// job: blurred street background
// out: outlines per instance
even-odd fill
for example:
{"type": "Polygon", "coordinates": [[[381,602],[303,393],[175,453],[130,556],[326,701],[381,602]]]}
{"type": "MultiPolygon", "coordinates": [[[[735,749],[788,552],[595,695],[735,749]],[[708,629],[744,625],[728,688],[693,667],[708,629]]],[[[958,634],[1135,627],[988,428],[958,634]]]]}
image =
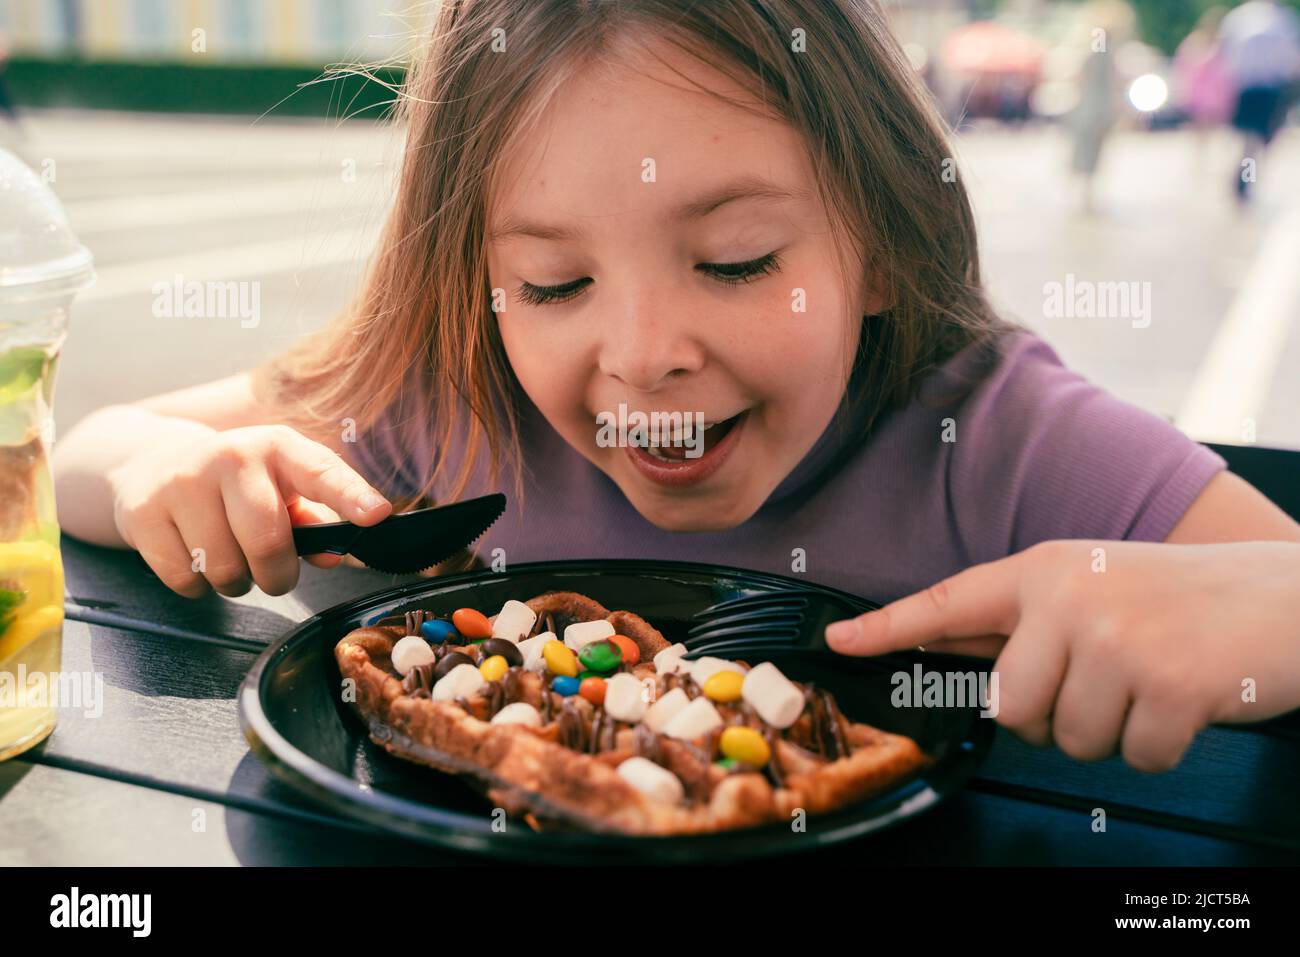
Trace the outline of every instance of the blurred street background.
{"type": "MultiPolygon", "coordinates": [[[[1300,32],[1291,77],[1286,32],[1295,3],[1214,4],[1200,0],[1049,2],[1045,0],[898,0],[888,4],[896,29],[956,133],[956,170],[970,188],[979,218],[986,280],[999,307],[1052,342],[1067,363],[1127,400],[1177,422],[1197,439],[1300,448],[1300,135],[1294,94],[1300,75],[1300,32]],[[1058,290],[1112,290],[1123,284],[1123,309],[1059,308],[1058,290]],[[1275,75],[1276,99],[1241,95],[1265,88],[1275,75]]],[[[410,6],[355,0],[0,0],[0,43],[8,66],[0,76],[0,146],[16,151],[49,180],[68,209],[71,225],[96,256],[97,284],[79,298],[59,377],[57,415],[61,430],[97,406],[206,380],[250,366],[344,307],[390,203],[402,132],[382,119],[389,90],[357,79],[315,83],[333,63],[383,63],[379,77],[392,83],[437,4],[410,6]],[[256,282],[261,319],[157,317],[156,285],[184,279],[256,282]]]]}

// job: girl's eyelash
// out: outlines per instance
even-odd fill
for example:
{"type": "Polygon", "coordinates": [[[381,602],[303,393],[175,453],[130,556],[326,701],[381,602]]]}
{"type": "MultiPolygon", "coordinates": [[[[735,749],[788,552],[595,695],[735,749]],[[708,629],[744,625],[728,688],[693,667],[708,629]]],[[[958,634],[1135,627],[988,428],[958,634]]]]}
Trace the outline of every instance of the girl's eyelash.
{"type": "MultiPolygon", "coordinates": [[[[703,263],[694,267],[721,282],[731,285],[750,282],[759,277],[779,270],[781,262],[776,253],[772,252],[756,259],[738,263],[703,263]]],[[[564,302],[575,297],[591,280],[584,278],[556,286],[538,286],[525,282],[518,287],[517,296],[523,302],[535,305],[564,302]]]]}
{"type": "Polygon", "coordinates": [[[737,263],[709,263],[699,264],[696,268],[709,274],[720,281],[730,284],[747,283],[761,276],[778,271],[781,264],[776,252],[772,252],[753,260],[737,263]]]}
{"type": "Polygon", "coordinates": [[[535,305],[563,302],[576,296],[589,280],[585,279],[580,279],[557,286],[538,286],[525,282],[518,287],[517,296],[523,302],[535,305]]]}

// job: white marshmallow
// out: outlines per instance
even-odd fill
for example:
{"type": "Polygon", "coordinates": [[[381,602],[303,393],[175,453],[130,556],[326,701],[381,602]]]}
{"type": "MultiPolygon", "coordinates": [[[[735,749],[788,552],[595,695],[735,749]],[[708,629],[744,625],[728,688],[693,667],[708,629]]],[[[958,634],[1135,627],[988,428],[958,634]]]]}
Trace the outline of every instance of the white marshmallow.
{"type": "Polygon", "coordinates": [[[643,718],[648,708],[648,703],[645,699],[641,682],[629,672],[620,672],[611,677],[607,682],[603,706],[607,714],[617,720],[636,724],[643,718]]]}
{"type": "Polygon", "coordinates": [[[492,718],[490,723],[496,725],[518,724],[537,727],[542,723],[540,714],[534,706],[526,702],[520,701],[505,706],[492,718]]]}
{"type": "Polygon", "coordinates": [[[772,662],[764,662],[757,665],[748,672],[742,685],[742,696],[744,701],[752,706],[765,723],[782,730],[792,725],[802,713],[805,703],[804,696],[797,686],[786,678],[772,662]]]}
{"type": "Polygon", "coordinates": [[[646,711],[643,718],[644,723],[653,731],[658,733],[681,711],[688,706],[690,700],[683,689],[679,687],[673,689],[656,700],[646,711]]]}
{"type": "Polygon", "coordinates": [[[480,689],[486,682],[478,668],[471,664],[463,663],[454,668],[434,685],[431,694],[432,700],[453,700],[459,697],[470,697],[480,689]]]}
{"type": "Polygon", "coordinates": [[[524,658],[523,666],[527,671],[540,672],[545,670],[546,665],[542,654],[542,650],[547,642],[557,639],[553,632],[547,631],[518,643],[518,647],[524,658]]]}
{"type": "Polygon", "coordinates": [[[537,614],[523,602],[511,599],[506,602],[499,613],[493,619],[492,633],[493,637],[505,639],[517,643],[521,642],[532,629],[537,619],[537,614]]]}
{"type": "Polygon", "coordinates": [[[695,683],[702,688],[705,682],[715,673],[726,670],[745,675],[745,669],[739,663],[716,657],[704,657],[692,662],[683,662],[689,667],[691,676],[695,683]]]}
{"type": "Polygon", "coordinates": [[[682,656],[688,652],[685,645],[679,642],[663,649],[655,655],[653,661],[657,673],[662,674],[690,671],[690,663],[682,660],[682,656]]]}
{"type": "Polygon", "coordinates": [[[664,727],[662,733],[670,737],[685,740],[693,740],[723,725],[723,720],[710,700],[702,695],[689,702],[686,707],[678,711],[664,727]]]}
{"type": "Polygon", "coordinates": [[[653,800],[668,804],[680,804],[684,797],[684,788],[680,780],[670,771],[644,757],[636,756],[625,760],[618,765],[616,772],[640,792],[653,800]]]}
{"type": "Polygon", "coordinates": [[[606,620],[576,623],[567,626],[564,632],[564,644],[576,652],[592,642],[610,637],[616,633],[612,624],[606,620]]]}
{"type": "Polygon", "coordinates": [[[390,656],[393,666],[402,676],[406,676],[412,669],[419,665],[431,663],[435,660],[435,655],[427,640],[419,636],[409,635],[402,638],[394,644],[390,656]]]}

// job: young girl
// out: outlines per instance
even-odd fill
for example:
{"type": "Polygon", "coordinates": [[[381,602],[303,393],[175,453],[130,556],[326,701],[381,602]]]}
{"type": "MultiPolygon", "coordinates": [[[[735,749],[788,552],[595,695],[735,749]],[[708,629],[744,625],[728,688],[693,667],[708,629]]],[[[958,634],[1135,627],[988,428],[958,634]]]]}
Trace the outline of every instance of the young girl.
{"type": "MultiPolygon", "coordinates": [[[[1069,539],[1185,543],[1300,539],[1300,528],[1202,448],[1159,419],[1119,402],[1064,368],[1045,343],[995,317],[982,292],[972,212],[939,121],[876,3],[862,0],[621,0],[617,3],[448,0],[403,93],[407,138],[397,201],[358,300],[326,330],[253,372],[91,415],[61,441],[56,458],[62,526],[73,536],[136,549],[179,594],[285,592],[297,579],[290,524],[338,518],[368,525],[424,499],[445,502],[503,487],[514,491],[508,511],[475,546],[510,562],[602,556],[697,560],[800,575],[898,605],[846,626],[836,645],[851,654],[975,636],[967,651],[1000,654],[1002,723],[1084,758],[1122,751],[1138,767],[1168,767],[1206,721],[1260,719],[1298,705],[1293,652],[1264,621],[1250,642],[1206,630],[1223,616],[1195,615],[1209,567],[1245,569],[1248,559],[1183,546],[1062,542],[1069,539]],[[621,406],[630,413],[677,413],[706,430],[658,437],[659,447],[606,441],[621,406]],[[1244,676],[1268,690],[1256,713],[1237,702],[1244,676]],[[206,571],[191,571],[193,549],[205,549],[206,571]]],[[[1270,607],[1291,627],[1274,573],[1293,553],[1252,553],[1231,611],[1270,607]]]]}

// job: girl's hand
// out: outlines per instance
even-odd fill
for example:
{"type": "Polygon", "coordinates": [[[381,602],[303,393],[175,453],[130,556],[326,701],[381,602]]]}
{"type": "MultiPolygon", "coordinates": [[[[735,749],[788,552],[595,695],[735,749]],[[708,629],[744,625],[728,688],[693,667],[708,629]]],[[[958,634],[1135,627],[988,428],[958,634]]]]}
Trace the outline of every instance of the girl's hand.
{"type": "Polygon", "coordinates": [[[1023,739],[1042,746],[1054,741],[1064,752],[1080,760],[1101,759],[1119,751],[1135,769],[1156,771],[1174,768],[1199,730],[1209,723],[1259,721],[1300,707],[1300,544],[1277,542],[1189,545],[1054,540],[999,561],[973,567],[926,590],[826,630],[828,645],[844,654],[869,655],[912,648],[996,658],[998,721],[1023,739]]]}
{"type": "MultiPolygon", "coordinates": [[[[372,525],[389,515],[391,504],[330,449],[285,426],[254,426],[207,433],[184,445],[135,455],[110,473],[116,528],[128,545],[135,547],[167,587],[186,597],[200,597],[211,588],[230,597],[246,594],[253,582],[270,595],[284,594],[298,582],[299,562],[292,539],[292,525],[345,519],[360,525],[372,525]]],[[[339,564],[340,556],[322,555],[307,559],[325,568],[339,564]]]]}

